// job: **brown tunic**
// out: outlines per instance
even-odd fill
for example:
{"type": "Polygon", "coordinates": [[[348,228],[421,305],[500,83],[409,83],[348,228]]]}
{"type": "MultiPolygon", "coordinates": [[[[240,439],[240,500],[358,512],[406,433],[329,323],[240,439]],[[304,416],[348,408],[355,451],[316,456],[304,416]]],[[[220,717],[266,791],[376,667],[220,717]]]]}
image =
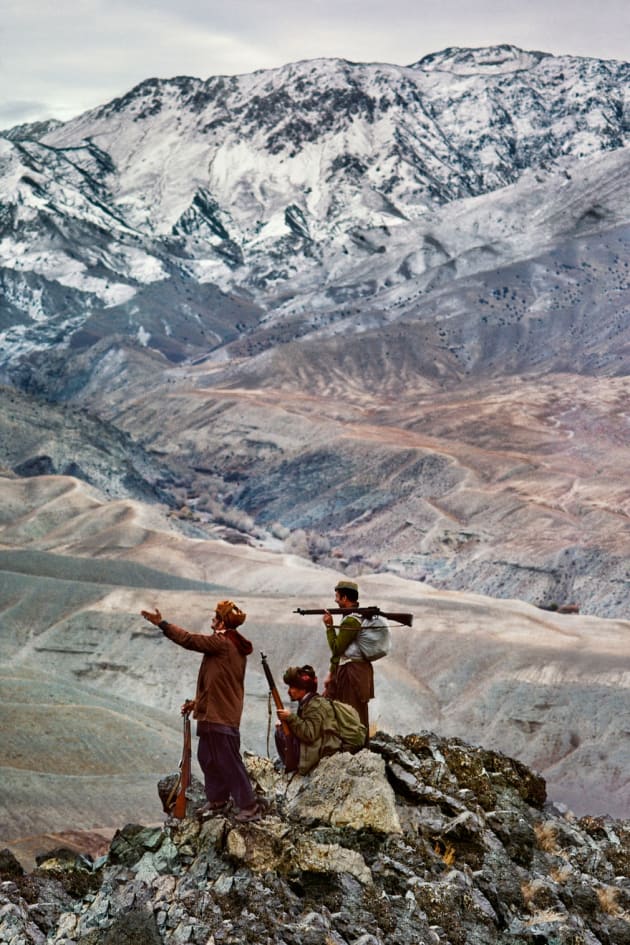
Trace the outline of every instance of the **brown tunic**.
{"type": "Polygon", "coordinates": [[[324,694],[354,707],[358,713],[361,721],[369,733],[369,710],[368,703],[374,696],[374,677],[372,663],[362,658],[357,643],[357,638],[362,626],[360,617],[354,613],[344,617],[337,633],[334,627],[327,628],[327,639],[331,654],[330,668],[332,679],[324,694]],[[343,656],[351,658],[342,662],[343,656]]]}
{"type": "Polygon", "coordinates": [[[251,643],[235,630],[229,630],[223,634],[201,634],[193,633],[166,621],[162,621],[160,627],[169,639],[186,649],[203,653],[203,657],[197,678],[195,720],[239,728],[243,709],[244,695],[244,682],[247,656],[253,649],[251,643]]]}
{"type": "MultiPolygon", "coordinates": [[[[374,681],[372,664],[364,660],[358,660],[341,664],[336,669],[332,684],[332,697],[355,708],[361,721],[369,733],[369,712],[368,703],[374,696],[374,681]]],[[[327,689],[327,695],[331,694],[327,689]]]]}

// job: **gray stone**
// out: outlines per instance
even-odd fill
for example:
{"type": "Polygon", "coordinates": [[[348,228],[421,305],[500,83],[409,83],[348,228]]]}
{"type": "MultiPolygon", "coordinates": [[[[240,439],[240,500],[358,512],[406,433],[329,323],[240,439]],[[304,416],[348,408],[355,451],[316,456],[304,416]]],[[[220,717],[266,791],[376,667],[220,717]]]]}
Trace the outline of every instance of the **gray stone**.
{"type": "Polygon", "coordinates": [[[402,833],[393,790],[387,780],[383,759],[369,751],[364,750],[355,755],[337,754],[324,759],[309,775],[294,778],[287,789],[286,812],[291,819],[307,823],[323,823],[338,827],[350,827],[357,830],[367,829],[386,834],[402,833]]]}
{"type": "MultiPolygon", "coordinates": [[[[422,755],[423,773],[435,783],[436,802],[411,799],[406,788],[397,793],[387,780],[387,760],[378,752],[331,756],[305,778],[280,777],[265,760],[251,766],[273,799],[272,810],[255,822],[241,824],[225,815],[202,822],[193,816],[160,829],[127,827],[116,836],[115,854],[97,877],[101,889],[95,894],[70,881],[59,893],[53,867],[0,883],[0,942],[4,945],[43,945],[47,934],[48,945],[209,945],[270,945],[354,945],[358,942],[386,945],[537,945],[630,945],[627,917],[630,912],[630,884],[623,869],[630,835],[625,822],[603,824],[570,820],[551,808],[544,811],[523,799],[534,783],[528,774],[500,759],[492,787],[480,768],[481,751],[426,734],[402,739],[389,735],[386,750],[402,759],[413,745],[422,755]],[[501,779],[511,783],[500,789],[501,804],[484,813],[480,800],[486,803],[501,779]],[[50,906],[52,894],[68,897],[74,888],[71,906],[50,906]],[[517,833],[518,863],[509,828],[517,833]],[[457,777],[445,769],[443,758],[457,770],[457,777]]],[[[83,864],[69,860],[61,872],[70,877],[86,873],[83,864]]]]}

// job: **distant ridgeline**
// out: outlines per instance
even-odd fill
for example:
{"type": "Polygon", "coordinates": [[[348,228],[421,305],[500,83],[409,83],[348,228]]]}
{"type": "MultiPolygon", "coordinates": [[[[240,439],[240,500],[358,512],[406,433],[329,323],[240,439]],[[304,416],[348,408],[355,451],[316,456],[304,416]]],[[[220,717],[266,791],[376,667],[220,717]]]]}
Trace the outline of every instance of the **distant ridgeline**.
{"type": "MultiPolygon", "coordinates": [[[[270,309],[279,315],[265,337],[251,338],[252,351],[282,337],[284,319],[306,312],[336,318],[371,300],[394,313],[403,300],[389,297],[397,285],[422,292],[428,283],[450,281],[454,274],[483,271],[545,242],[535,234],[535,212],[543,202],[526,191],[533,185],[558,189],[580,164],[625,146],[629,130],[619,103],[630,82],[629,63],[529,52],[506,45],[484,49],[447,49],[407,66],[319,59],[233,77],[148,79],[117,99],[65,123],[45,122],[5,130],[2,139],[3,219],[7,221],[0,257],[5,325],[0,363],[13,378],[27,380],[16,358],[64,345],[77,352],[112,334],[129,338],[176,361],[252,334],[270,309]],[[475,219],[474,208],[466,205],[455,232],[440,215],[449,204],[498,191],[523,180],[525,192],[511,196],[519,207],[515,219],[499,206],[475,219]],[[178,161],[167,160],[177,148],[178,161]]],[[[608,207],[605,194],[592,192],[572,222],[583,229],[612,222],[620,207],[608,207]]],[[[75,370],[75,392],[86,381],[75,370]]]]}
{"type": "Polygon", "coordinates": [[[10,551],[0,550],[0,571],[31,576],[96,585],[105,585],[163,590],[200,591],[217,594],[226,589],[222,585],[189,579],[125,560],[80,557],[37,551],[15,549],[10,551]]]}

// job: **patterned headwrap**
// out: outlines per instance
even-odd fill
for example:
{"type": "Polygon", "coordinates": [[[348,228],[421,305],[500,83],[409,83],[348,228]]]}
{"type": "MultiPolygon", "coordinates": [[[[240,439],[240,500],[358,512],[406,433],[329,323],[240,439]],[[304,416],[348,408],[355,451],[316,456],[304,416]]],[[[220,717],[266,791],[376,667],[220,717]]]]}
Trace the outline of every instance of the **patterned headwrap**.
{"type": "Polygon", "coordinates": [[[241,610],[232,600],[225,600],[217,603],[215,611],[222,623],[229,629],[235,629],[243,623],[246,618],[246,613],[241,610]]]}

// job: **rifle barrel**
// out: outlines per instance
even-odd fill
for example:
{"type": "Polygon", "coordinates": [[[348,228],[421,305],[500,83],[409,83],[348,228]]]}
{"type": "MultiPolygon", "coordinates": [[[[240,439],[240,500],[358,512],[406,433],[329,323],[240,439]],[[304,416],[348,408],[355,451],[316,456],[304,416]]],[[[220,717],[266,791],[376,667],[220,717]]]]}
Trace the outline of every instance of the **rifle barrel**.
{"type": "MultiPolygon", "coordinates": [[[[273,676],[267,662],[267,658],[265,654],[261,652],[261,659],[264,672],[268,683],[269,689],[275,705],[277,709],[283,709],[284,707],[282,700],[274,681],[273,676]]],[[[290,735],[291,731],[286,721],[282,720],[281,722],[281,726],[286,736],[290,735]]]]}
{"type": "Polygon", "coordinates": [[[189,713],[185,713],[183,723],[184,745],[180,764],[179,779],[177,794],[173,806],[172,815],[179,819],[183,819],[186,815],[187,800],[186,795],[186,790],[190,786],[191,776],[191,728],[190,724],[189,713]]]}
{"type": "Polygon", "coordinates": [[[382,611],[377,605],[370,605],[372,606],[348,608],[324,608],[310,609],[298,608],[292,612],[302,615],[312,615],[323,614],[327,612],[331,614],[342,614],[346,615],[355,614],[360,614],[369,617],[377,616],[379,615],[405,626],[411,627],[413,622],[413,614],[408,613],[390,612],[382,611]]]}

